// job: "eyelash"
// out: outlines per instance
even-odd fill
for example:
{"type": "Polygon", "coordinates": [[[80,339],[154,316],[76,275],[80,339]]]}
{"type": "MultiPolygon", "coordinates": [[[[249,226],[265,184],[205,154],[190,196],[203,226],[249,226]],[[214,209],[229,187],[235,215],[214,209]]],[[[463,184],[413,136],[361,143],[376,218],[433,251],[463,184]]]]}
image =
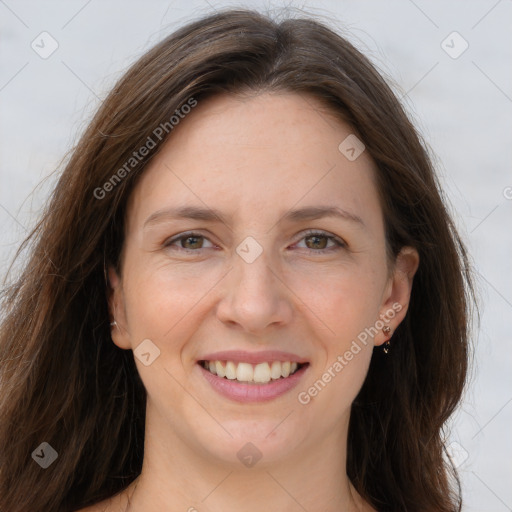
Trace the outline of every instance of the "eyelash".
{"type": "MultiPolygon", "coordinates": [[[[337,237],[321,231],[313,230],[307,230],[299,240],[299,242],[306,238],[313,236],[323,237],[337,244],[328,248],[315,250],[306,248],[309,253],[329,253],[346,247],[346,243],[337,237]]],[[[164,247],[171,247],[171,244],[192,237],[203,238],[208,240],[206,236],[196,232],[186,232],[168,240],[164,243],[164,247]]],[[[176,250],[192,253],[196,253],[202,249],[208,249],[210,248],[188,249],[176,246],[176,250]]]]}

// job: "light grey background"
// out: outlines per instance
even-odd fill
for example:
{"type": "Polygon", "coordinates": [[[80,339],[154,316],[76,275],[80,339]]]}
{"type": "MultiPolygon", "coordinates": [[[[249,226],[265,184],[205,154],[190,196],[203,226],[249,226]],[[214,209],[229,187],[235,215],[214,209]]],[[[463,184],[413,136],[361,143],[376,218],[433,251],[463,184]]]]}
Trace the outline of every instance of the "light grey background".
{"type": "Polygon", "coordinates": [[[283,5],[316,14],[354,41],[396,84],[396,89],[431,148],[458,225],[471,252],[478,275],[482,309],[482,323],[475,335],[475,364],[466,400],[454,420],[450,440],[462,477],[466,511],[494,512],[512,510],[512,399],[511,344],[512,294],[511,249],[512,175],[510,171],[512,139],[512,0],[450,1],[402,0],[386,1],[250,2],[236,3],[199,0],[151,1],[32,1],[0,0],[0,277],[4,275],[14,251],[35,220],[57,175],[42,180],[55,170],[111,86],[138,56],[181,24],[225,6],[243,6],[284,13],[283,5]],[[58,42],[59,48],[48,59],[42,59],[30,45],[45,30],[58,42]],[[451,32],[457,31],[470,46],[456,60],[444,51],[459,52],[465,42],[451,32]]]}

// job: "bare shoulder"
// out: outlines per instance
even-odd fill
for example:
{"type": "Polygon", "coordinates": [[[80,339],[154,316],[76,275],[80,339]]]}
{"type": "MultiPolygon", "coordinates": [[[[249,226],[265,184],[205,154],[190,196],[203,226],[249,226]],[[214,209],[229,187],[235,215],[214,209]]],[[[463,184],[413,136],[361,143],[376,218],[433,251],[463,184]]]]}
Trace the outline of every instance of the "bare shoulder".
{"type": "Polygon", "coordinates": [[[112,508],[111,507],[111,500],[106,500],[79,510],[75,511],[77,512],[113,512],[112,508]]]}
{"type": "Polygon", "coordinates": [[[377,509],[373,508],[368,502],[364,502],[363,511],[364,512],[378,512],[377,509]]]}
{"type": "Polygon", "coordinates": [[[127,502],[123,492],[112,497],[97,503],[84,508],[80,509],[74,512],[123,512],[126,510],[127,502]]]}
{"type": "Polygon", "coordinates": [[[74,512],[106,512],[108,509],[107,503],[103,502],[84,508],[80,509],[74,512]]]}

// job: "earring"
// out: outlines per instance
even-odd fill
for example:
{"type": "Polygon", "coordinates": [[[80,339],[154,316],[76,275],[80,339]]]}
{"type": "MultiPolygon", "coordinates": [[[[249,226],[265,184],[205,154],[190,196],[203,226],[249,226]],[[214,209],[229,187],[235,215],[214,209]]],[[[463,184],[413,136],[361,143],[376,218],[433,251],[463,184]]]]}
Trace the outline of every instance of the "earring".
{"type": "MultiPolygon", "coordinates": [[[[383,351],[386,355],[387,354],[389,353],[391,344],[389,339],[384,343],[383,347],[383,351]]],[[[387,336],[391,334],[391,328],[388,326],[384,326],[382,329],[383,333],[387,336]]]]}
{"type": "Polygon", "coordinates": [[[112,326],[117,326],[117,322],[115,320],[109,324],[112,326]]]}

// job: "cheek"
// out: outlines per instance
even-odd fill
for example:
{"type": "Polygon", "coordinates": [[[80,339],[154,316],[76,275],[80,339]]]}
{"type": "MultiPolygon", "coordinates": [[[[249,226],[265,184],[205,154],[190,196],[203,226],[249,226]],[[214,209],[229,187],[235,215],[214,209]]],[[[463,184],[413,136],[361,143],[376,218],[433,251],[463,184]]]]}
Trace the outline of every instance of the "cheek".
{"type": "Polygon", "coordinates": [[[366,267],[338,268],[336,272],[319,273],[296,281],[297,295],[304,301],[303,314],[317,327],[312,333],[317,345],[318,358],[316,368],[309,380],[302,396],[305,400],[309,399],[322,409],[331,407],[335,402],[338,406],[332,409],[331,421],[337,421],[341,415],[345,414],[361,388],[367,373],[373,350],[373,334],[371,328],[377,322],[384,274],[377,273],[366,267]]]}
{"type": "Polygon", "coordinates": [[[372,354],[372,346],[359,344],[357,345],[349,345],[345,350],[334,353],[323,371],[312,380],[307,392],[318,405],[330,410],[334,413],[331,418],[334,422],[348,411],[362,386],[367,374],[372,354]]]}
{"type": "Polygon", "coordinates": [[[351,266],[307,274],[295,275],[290,287],[300,299],[301,306],[305,312],[309,310],[309,318],[313,314],[317,321],[325,330],[329,341],[327,345],[342,348],[347,341],[358,335],[360,331],[373,325],[378,318],[382,287],[384,281],[382,275],[369,268],[351,266]]]}
{"type": "Polygon", "coordinates": [[[174,340],[183,339],[183,334],[194,329],[197,324],[197,315],[202,310],[201,305],[208,291],[212,289],[219,280],[214,269],[206,272],[191,267],[163,265],[157,267],[147,266],[131,267],[131,278],[125,286],[126,311],[131,335],[135,338],[140,337],[153,339],[164,346],[174,340]]]}
{"type": "Polygon", "coordinates": [[[372,354],[373,348],[371,343],[364,344],[350,339],[338,340],[337,343],[332,343],[327,350],[327,359],[324,365],[318,365],[298,392],[297,399],[300,404],[305,407],[310,418],[322,417],[321,433],[331,432],[339,427],[340,422],[348,421],[349,413],[351,407],[363,384],[367,374],[372,354]]]}

